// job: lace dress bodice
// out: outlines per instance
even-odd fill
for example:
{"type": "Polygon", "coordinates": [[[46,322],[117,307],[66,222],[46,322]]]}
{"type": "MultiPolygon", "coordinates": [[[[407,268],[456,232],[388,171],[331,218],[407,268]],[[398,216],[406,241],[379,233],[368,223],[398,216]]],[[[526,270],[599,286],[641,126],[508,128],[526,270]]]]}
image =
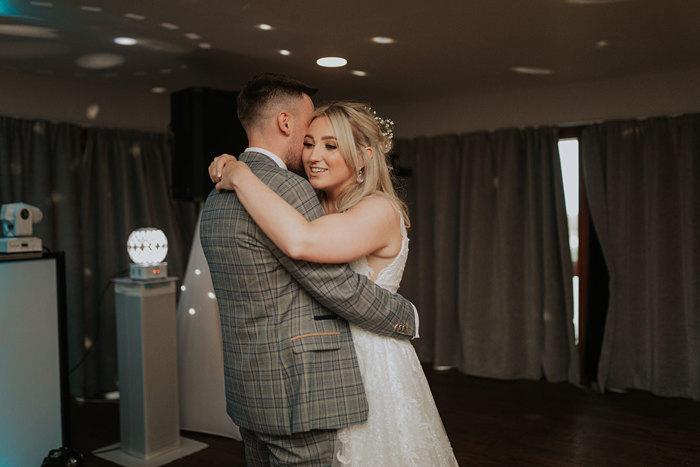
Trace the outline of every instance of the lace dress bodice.
{"type": "MultiPolygon", "coordinates": [[[[408,245],[409,241],[404,220],[402,215],[400,215],[400,224],[402,239],[402,243],[401,248],[398,254],[389,265],[385,266],[378,274],[374,283],[381,287],[390,291],[395,294],[399,288],[408,255],[408,245]]],[[[352,269],[359,274],[372,278],[374,272],[370,267],[365,256],[354,261],[349,264],[352,269]]]]}

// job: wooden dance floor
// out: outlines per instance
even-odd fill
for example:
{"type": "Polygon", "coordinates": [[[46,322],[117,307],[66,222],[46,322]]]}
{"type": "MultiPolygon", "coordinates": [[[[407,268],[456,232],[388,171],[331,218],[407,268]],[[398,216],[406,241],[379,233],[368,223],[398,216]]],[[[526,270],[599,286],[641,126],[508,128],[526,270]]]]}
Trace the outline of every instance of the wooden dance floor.
{"type": "MultiPolygon", "coordinates": [[[[460,465],[585,466],[653,466],[700,465],[700,403],[686,399],[662,398],[638,391],[600,394],[565,383],[549,383],[542,381],[500,381],[466,376],[454,370],[439,372],[425,367],[438,407],[460,465]]],[[[88,454],[93,450],[119,441],[119,425],[118,402],[86,402],[81,405],[73,403],[72,410],[73,447],[85,454],[88,466],[111,466],[115,464],[88,454]]],[[[183,431],[185,437],[208,443],[208,448],[169,464],[173,466],[233,467],[245,465],[242,443],[226,438],[183,431]]]]}

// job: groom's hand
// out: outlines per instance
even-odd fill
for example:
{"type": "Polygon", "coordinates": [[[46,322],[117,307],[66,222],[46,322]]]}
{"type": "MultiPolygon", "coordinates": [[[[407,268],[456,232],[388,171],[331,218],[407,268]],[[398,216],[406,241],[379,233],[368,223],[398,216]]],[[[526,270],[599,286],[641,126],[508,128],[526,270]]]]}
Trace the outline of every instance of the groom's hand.
{"type": "Polygon", "coordinates": [[[215,157],[212,162],[208,168],[209,176],[213,183],[219,183],[222,179],[222,175],[225,165],[230,162],[238,160],[234,156],[227,154],[222,154],[222,155],[215,157]]]}

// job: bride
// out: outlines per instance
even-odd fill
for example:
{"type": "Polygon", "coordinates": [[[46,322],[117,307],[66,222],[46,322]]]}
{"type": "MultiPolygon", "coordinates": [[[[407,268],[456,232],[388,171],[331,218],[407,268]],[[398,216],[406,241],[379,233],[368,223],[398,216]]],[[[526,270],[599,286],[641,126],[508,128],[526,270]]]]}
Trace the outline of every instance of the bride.
{"type": "MultiPolygon", "coordinates": [[[[228,155],[217,156],[209,169],[218,190],[235,190],[240,201],[265,234],[289,257],[319,263],[348,263],[355,272],[366,275],[378,285],[393,292],[399,288],[408,252],[407,228],[409,221],[406,205],[395,195],[386,161],[391,145],[390,135],[385,135],[366,105],[339,101],[317,109],[304,140],[302,159],[307,177],[317,192],[326,215],[310,222],[256,177],[245,164],[228,155]]],[[[368,422],[339,429],[335,465],[388,465],[443,466],[457,464],[420,363],[410,342],[376,335],[350,324],[353,339],[369,405],[368,422]]]]}

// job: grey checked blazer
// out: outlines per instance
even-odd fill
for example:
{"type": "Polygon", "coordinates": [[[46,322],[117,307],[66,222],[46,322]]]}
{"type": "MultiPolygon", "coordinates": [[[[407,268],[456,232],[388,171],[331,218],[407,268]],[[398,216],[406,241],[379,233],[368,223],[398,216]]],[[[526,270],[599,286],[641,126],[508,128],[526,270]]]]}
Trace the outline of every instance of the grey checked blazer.
{"type": "MultiPolygon", "coordinates": [[[[217,193],[214,189],[206,201],[202,215],[200,233],[202,246],[209,265],[219,307],[223,342],[227,406],[228,415],[240,426],[261,433],[284,435],[316,429],[332,429],[366,421],[368,409],[348,322],[385,336],[410,337],[415,331],[414,313],[410,302],[377,286],[365,277],[354,273],[347,265],[325,265],[293,260],[285,256],[255,224],[232,192],[217,193]]],[[[246,151],[240,157],[259,178],[311,221],[324,214],[314,191],[306,180],[278,166],[265,155],[246,151]]]]}

